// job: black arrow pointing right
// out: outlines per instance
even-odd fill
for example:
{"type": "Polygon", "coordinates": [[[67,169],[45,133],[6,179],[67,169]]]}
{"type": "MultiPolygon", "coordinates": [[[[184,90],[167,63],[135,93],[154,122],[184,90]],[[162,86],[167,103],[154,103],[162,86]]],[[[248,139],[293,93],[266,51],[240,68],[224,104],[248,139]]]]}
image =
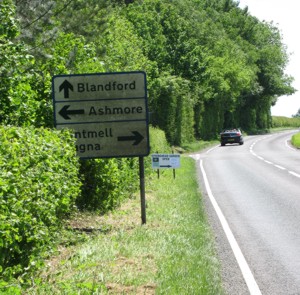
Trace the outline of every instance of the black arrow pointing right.
{"type": "Polygon", "coordinates": [[[59,112],[59,113],[65,120],[69,120],[72,119],[68,116],[71,115],[75,115],[84,114],[84,109],[74,110],[69,110],[70,105],[65,105],[59,112]]]}
{"type": "Polygon", "coordinates": [[[118,137],[118,141],[134,141],[132,145],[138,145],[144,138],[140,133],[136,131],[133,131],[131,132],[135,135],[131,136],[120,136],[118,137]]]}
{"type": "Polygon", "coordinates": [[[72,90],[73,92],[73,86],[69,81],[65,80],[59,87],[59,91],[60,93],[63,89],[64,91],[64,98],[69,98],[69,90],[72,90]]]}

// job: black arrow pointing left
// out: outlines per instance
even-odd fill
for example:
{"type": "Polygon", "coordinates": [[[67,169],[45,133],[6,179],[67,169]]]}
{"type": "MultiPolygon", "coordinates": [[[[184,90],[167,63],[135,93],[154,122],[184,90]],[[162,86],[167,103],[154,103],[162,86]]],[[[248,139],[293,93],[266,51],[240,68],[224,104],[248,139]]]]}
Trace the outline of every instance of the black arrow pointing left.
{"type": "Polygon", "coordinates": [[[59,111],[59,115],[60,115],[66,120],[71,120],[70,115],[75,115],[84,114],[84,109],[74,110],[69,110],[70,105],[66,105],[59,111]]]}
{"type": "Polygon", "coordinates": [[[135,135],[131,136],[120,136],[118,137],[118,141],[134,141],[132,145],[138,145],[144,138],[140,133],[136,131],[133,131],[131,132],[135,135]]]}

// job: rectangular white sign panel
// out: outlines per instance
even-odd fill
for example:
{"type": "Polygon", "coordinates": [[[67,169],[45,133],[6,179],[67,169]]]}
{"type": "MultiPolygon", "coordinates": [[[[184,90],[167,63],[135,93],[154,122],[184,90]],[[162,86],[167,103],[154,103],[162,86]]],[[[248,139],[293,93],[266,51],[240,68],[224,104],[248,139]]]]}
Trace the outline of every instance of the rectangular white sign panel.
{"type": "Polygon", "coordinates": [[[152,163],[152,168],[155,169],[161,169],[168,168],[175,169],[180,167],[180,155],[178,154],[153,154],[151,155],[152,163]]]}
{"type": "Polygon", "coordinates": [[[76,147],[78,156],[82,158],[128,157],[145,156],[149,154],[149,137],[146,74],[143,72],[123,72],[119,73],[108,73],[73,75],[64,75],[54,76],[52,80],[52,84],[54,111],[54,118],[56,129],[68,128],[73,130],[76,138],[76,147]]]}

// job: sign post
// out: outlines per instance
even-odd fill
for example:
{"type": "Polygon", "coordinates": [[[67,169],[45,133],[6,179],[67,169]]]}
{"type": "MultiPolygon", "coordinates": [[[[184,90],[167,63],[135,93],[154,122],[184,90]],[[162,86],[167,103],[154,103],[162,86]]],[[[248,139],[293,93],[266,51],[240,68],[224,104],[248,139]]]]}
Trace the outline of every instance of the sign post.
{"type": "MultiPolygon", "coordinates": [[[[76,140],[76,147],[77,155],[83,159],[121,157],[139,157],[140,168],[140,176],[144,180],[144,172],[141,171],[144,167],[141,159],[149,154],[150,149],[149,144],[149,134],[146,75],[143,71],[133,71],[131,72],[105,73],[70,75],[58,75],[53,77],[52,84],[54,115],[54,121],[57,129],[69,128],[73,130],[76,140]]],[[[141,180],[141,193],[145,190],[141,180]]],[[[146,223],[146,216],[142,217],[143,223],[146,223]]]]}
{"type": "Polygon", "coordinates": [[[146,207],[145,190],[145,184],[144,167],[144,159],[143,157],[139,157],[139,163],[140,181],[140,190],[141,208],[141,214],[142,224],[146,224],[146,207]]]}

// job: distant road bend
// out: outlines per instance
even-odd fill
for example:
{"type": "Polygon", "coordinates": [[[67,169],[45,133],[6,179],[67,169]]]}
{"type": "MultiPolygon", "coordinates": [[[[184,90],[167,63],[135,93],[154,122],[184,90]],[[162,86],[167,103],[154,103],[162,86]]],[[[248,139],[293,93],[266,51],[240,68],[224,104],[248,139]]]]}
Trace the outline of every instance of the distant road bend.
{"type": "Polygon", "coordinates": [[[208,215],[216,237],[217,248],[222,264],[222,271],[225,288],[230,295],[238,294],[291,295],[300,294],[300,155],[300,151],[292,147],[289,142],[291,136],[300,130],[295,130],[267,135],[245,137],[245,145],[227,145],[223,147],[219,146],[204,152],[193,155],[199,169],[199,179],[202,188],[208,215]]]}

